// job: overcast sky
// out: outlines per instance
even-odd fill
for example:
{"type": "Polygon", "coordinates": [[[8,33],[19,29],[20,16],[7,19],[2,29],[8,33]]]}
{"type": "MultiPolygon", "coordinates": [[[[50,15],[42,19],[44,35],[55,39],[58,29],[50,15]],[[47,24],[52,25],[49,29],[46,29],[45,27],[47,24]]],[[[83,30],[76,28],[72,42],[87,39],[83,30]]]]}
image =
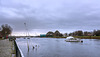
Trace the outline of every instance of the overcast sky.
{"type": "Polygon", "coordinates": [[[37,35],[35,34],[46,33],[49,31],[53,31],[58,30],[63,33],[70,32],[77,30],[90,31],[95,29],[97,29],[95,30],[100,29],[100,0],[0,0],[0,25],[5,24],[9,24],[13,29],[13,35],[25,35],[25,30],[26,32],[24,24],[25,22],[26,24],[30,34],[37,35]]]}

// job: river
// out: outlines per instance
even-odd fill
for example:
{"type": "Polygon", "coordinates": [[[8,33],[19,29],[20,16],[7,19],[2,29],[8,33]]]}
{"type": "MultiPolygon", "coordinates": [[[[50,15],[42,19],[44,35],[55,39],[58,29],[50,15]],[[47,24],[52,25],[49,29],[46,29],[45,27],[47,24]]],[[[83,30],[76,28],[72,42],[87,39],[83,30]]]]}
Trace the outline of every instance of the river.
{"type": "Polygon", "coordinates": [[[65,38],[35,38],[27,39],[21,38],[17,38],[16,41],[18,45],[22,51],[22,52],[24,56],[25,57],[100,57],[100,39],[82,39],[83,41],[83,43],[79,42],[67,42],[66,43],[65,38]],[[28,50],[28,46],[29,44],[29,48],[28,50]],[[34,49],[33,47],[34,45],[34,49]]]}

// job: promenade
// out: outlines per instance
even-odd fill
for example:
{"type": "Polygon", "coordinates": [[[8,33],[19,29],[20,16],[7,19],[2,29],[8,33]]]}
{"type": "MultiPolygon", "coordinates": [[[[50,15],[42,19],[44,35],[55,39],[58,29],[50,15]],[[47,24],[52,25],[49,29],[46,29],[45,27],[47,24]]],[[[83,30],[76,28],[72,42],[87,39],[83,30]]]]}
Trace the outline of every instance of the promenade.
{"type": "Polygon", "coordinates": [[[12,53],[13,43],[12,41],[9,41],[9,39],[3,39],[5,40],[0,40],[0,57],[12,57],[12,53]]]}

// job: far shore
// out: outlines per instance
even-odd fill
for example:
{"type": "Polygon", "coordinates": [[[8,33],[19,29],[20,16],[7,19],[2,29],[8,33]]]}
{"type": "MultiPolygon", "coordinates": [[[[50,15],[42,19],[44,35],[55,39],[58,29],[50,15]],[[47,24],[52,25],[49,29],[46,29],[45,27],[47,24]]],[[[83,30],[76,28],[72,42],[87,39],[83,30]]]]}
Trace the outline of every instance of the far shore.
{"type": "MultiPolygon", "coordinates": [[[[72,37],[83,39],[100,39],[100,36],[74,36],[72,37]]],[[[68,38],[66,37],[41,37],[44,38],[68,38]]]]}
{"type": "Polygon", "coordinates": [[[100,36],[72,36],[76,38],[87,39],[100,39],[100,36]]]}
{"type": "MultiPolygon", "coordinates": [[[[100,36],[74,36],[72,37],[83,39],[100,39],[100,36]]],[[[66,37],[41,37],[37,36],[39,37],[29,37],[32,38],[68,38],[66,37]]],[[[26,37],[22,37],[15,36],[11,37],[8,38],[28,38],[26,37]]],[[[1,38],[0,38],[1,41],[3,39],[1,38]]]]}
{"type": "MultiPolygon", "coordinates": [[[[72,37],[83,39],[100,39],[100,36],[74,36],[72,37]]],[[[68,38],[66,37],[30,37],[33,38],[68,38]]],[[[22,37],[18,37],[19,38],[21,38],[23,38],[22,37]]],[[[27,37],[23,37],[24,38],[28,38],[27,37]]],[[[14,37],[16,38],[18,38],[16,37],[14,37]]]]}

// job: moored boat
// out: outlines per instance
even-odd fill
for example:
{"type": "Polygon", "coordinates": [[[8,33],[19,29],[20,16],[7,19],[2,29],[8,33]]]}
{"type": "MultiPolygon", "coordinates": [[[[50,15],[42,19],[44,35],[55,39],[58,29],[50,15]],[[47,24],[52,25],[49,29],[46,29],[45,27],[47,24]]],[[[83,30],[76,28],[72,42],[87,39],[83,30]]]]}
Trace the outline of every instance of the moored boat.
{"type": "Polygon", "coordinates": [[[71,36],[67,37],[65,41],[68,42],[83,42],[81,39],[75,38],[71,36]]]}

